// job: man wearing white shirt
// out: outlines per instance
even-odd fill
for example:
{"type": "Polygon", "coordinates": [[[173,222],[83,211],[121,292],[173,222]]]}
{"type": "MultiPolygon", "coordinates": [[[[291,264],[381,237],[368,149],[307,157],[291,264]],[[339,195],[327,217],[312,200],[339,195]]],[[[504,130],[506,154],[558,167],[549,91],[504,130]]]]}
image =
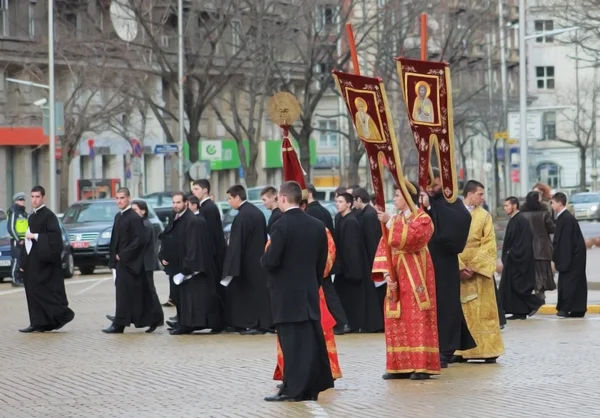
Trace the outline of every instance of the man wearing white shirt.
{"type": "Polygon", "coordinates": [[[23,333],[44,332],[60,329],[74,318],[74,312],[69,308],[65,289],[61,258],[63,247],[62,235],[58,221],[55,214],[44,205],[45,189],[41,186],[35,186],[31,192],[31,201],[34,212],[29,218],[29,228],[26,234],[25,250],[21,255],[20,268],[23,273],[30,321],[30,327],[18,330],[23,333]]]}

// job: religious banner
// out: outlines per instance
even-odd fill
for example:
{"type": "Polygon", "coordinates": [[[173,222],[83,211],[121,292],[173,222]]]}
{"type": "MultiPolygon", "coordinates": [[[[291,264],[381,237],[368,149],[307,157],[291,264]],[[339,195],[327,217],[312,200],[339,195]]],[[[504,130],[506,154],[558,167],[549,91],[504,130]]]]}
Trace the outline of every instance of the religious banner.
{"type": "Polygon", "coordinates": [[[373,188],[377,204],[381,209],[385,210],[384,183],[383,169],[387,168],[413,211],[416,209],[408,191],[406,182],[402,171],[401,160],[384,86],[379,78],[370,77],[334,71],[333,74],[339,90],[353,121],[357,134],[364,145],[369,162],[373,188]]]}
{"type": "Polygon", "coordinates": [[[450,71],[448,63],[423,61],[403,58],[397,58],[397,68],[404,94],[408,117],[419,156],[419,185],[426,190],[433,178],[431,167],[431,153],[435,149],[440,170],[440,176],[443,194],[447,201],[452,202],[456,200],[458,192],[454,150],[453,115],[452,96],[450,71]]]}

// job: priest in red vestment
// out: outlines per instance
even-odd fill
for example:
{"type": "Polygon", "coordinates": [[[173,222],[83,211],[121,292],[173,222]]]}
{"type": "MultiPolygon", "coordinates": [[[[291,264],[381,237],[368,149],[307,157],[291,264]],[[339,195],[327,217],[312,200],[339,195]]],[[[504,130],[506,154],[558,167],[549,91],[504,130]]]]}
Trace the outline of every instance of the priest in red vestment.
{"type": "MultiPolygon", "coordinates": [[[[440,363],[436,308],[435,280],[433,266],[427,245],[433,234],[433,225],[430,217],[420,208],[413,214],[400,190],[396,188],[394,202],[399,214],[392,216],[378,209],[378,217],[388,228],[388,243],[381,239],[376,255],[372,271],[374,281],[386,280],[388,288],[385,303],[384,315],[386,348],[386,372],[382,379],[403,379],[422,380],[441,373],[440,363]],[[390,247],[392,256],[391,264],[387,257],[386,243],[390,247]],[[391,293],[398,290],[398,302],[393,301],[391,293]],[[389,274],[392,268],[397,281],[391,281],[389,274]]],[[[406,183],[416,205],[418,197],[415,185],[411,183],[406,183]]]]}

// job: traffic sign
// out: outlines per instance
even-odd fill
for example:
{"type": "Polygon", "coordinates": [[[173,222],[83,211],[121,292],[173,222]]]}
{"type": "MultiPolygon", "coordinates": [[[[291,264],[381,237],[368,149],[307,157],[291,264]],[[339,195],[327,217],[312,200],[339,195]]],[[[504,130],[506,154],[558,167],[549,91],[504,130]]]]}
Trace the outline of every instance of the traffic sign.
{"type": "Polygon", "coordinates": [[[134,138],[130,141],[132,148],[134,157],[141,157],[142,155],[143,150],[142,145],[139,140],[138,140],[134,138]]]}
{"type": "MultiPolygon", "coordinates": [[[[65,121],[64,112],[64,102],[55,102],[55,136],[64,136],[64,119],[65,121]]],[[[43,106],[43,129],[44,135],[49,136],[49,106],[43,106]]]]}
{"type": "Polygon", "coordinates": [[[494,139],[497,140],[505,140],[509,139],[509,136],[507,131],[502,131],[500,132],[495,132],[494,135],[494,139]]]}
{"type": "Polygon", "coordinates": [[[198,180],[209,177],[211,172],[211,163],[208,159],[203,161],[198,161],[192,164],[189,169],[188,174],[192,180],[198,180]]]}
{"type": "Polygon", "coordinates": [[[154,150],[154,154],[167,154],[180,152],[177,144],[158,144],[160,145],[155,145],[154,150]]]}
{"type": "Polygon", "coordinates": [[[95,157],[95,150],[94,145],[95,143],[93,139],[88,139],[87,144],[88,142],[89,152],[89,157],[92,159],[96,158],[95,157]]]}
{"type": "Polygon", "coordinates": [[[62,158],[62,147],[58,146],[55,149],[55,159],[57,160],[61,160],[62,158]]]}

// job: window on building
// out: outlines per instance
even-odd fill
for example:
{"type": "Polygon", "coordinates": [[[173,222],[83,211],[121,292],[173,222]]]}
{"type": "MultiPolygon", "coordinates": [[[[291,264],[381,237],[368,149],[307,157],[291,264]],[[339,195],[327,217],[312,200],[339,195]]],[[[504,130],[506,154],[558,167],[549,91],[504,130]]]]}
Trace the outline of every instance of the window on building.
{"type": "Polygon", "coordinates": [[[551,188],[556,189],[560,187],[560,167],[553,163],[546,162],[538,165],[537,170],[538,177],[538,181],[539,181],[550,186],[551,188]]]}
{"type": "Polygon", "coordinates": [[[41,170],[40,163],[41,153],[40,148],[34,148],[31,154],[32,174],[32,183],[35,184],[41,184],[40,173],[40,168],[41,170]]]}
{"type": "Polygon", "coordinates": [[[232,54],[235,54],[239,52],[241,45],[241,23],[238,21],[233,21],[231,22],[232,34],[232,54]]]}
{"type": "Polygon", "coordinates": [[[0,0],[0,36],[10,36],[9,29],[9,0],[0,0]]]}
{"type": "Polygon", "coordinates": [[[329,26],[333,25],[337,22],[338,8],[334,5],[317,5],[316,24],[317,30],[320,30],[329,26]]]}
{"type": "Polygon", "coordinates": [[[28,9],[28,22],[29,27],[28,29],[30,39],[35,37],[35,3],[30,3],[28,9]]]}
{"type": "MultiPolygon", "coordinates": [[[[534,24],[535,29],[535,33],[542,33],[552,31],[554,30],[553,21],[551,20],[536,20],[534,24]]],[[[545,35],[536,38],[536,43],[549,43],[553,42],[553,35],[545,35]]]]}
{"type": "Polygon", "coordinates": [[[536,80],[538,89],[555,89],[555,75],[554,66],[544,66],[542,67],[536,67],[536,80]]]}
{"type": "Polygon", "coordinates": [[[338,143],[337,120],[320,120],[319,123],[319,148],[323,148],[338,149],[338,143]]]}
{"type": "Polygon", "coordinates": [[[544,131],[543,140],[556,140],[556,112],[545,112],[543,118],[543,127],[544,131]]]}

